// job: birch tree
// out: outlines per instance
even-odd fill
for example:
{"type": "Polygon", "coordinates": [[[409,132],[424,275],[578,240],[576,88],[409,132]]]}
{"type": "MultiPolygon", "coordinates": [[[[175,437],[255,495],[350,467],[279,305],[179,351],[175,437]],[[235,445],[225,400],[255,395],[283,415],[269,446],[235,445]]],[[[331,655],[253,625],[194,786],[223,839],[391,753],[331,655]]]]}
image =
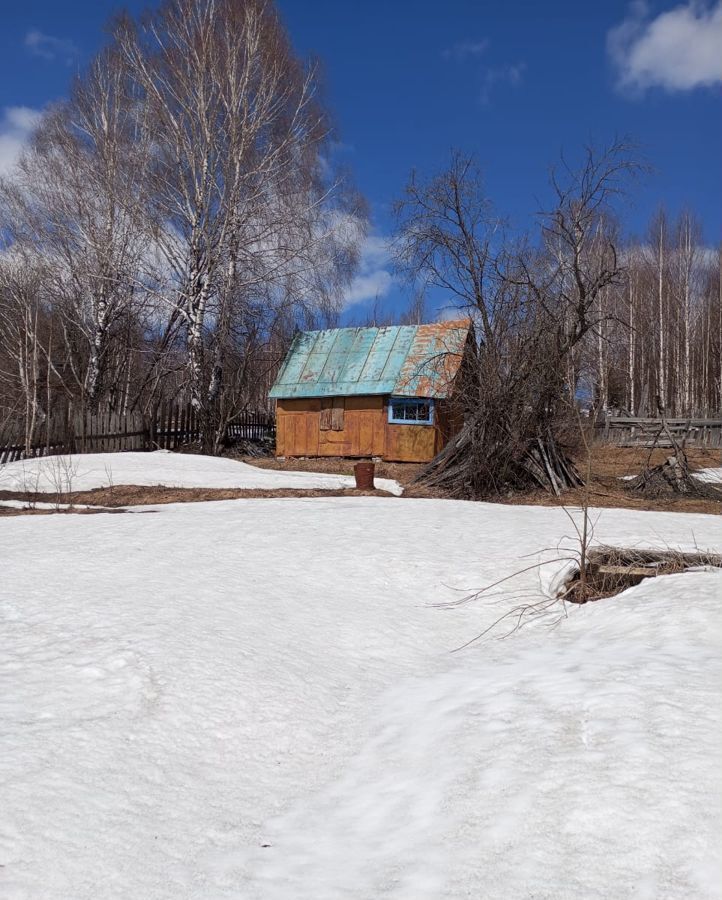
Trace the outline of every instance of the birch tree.
{"type": "Polygon", "coordinates": [[[0,183],[0,194],[7,227],[15,246],[42,261],[48,283],[47,288],[67,346],[69,369],[86,406],[94,409],[108,387],[108,351],[115,326],[128,311],[129,304],[139,298],[140,272],[148,240],[141,214],[142,174],[148,161],[147,146],[126,92],[123,72],[116,54],[108,50],[97,57],[84,77],[76,80],[70,100],[46,114],[28,150],[21,157],[15,176],[0,183]]]}
{"type": "MultiPolygon", "coordinates": [[[[170,289],[165,297],[170,323],[179,323],[184,335],[189,397],[201,416],[208,441],[230,334],[253,315],[254,298],[264,295],[266,303],[288,296],[290,283],[301,297],[301,287],[319,276],[318,256],[336,246],[329,223],[335,185],[324,180],[323,153],[330,130],[317,96],[317,70],[303,65],[295,56],[275,9],[260,0],[168,0],[157,12],[149,14],[140,25],[125,17],[115,30],[115,40],[152,139],[154,153],[147,175],[148,212],[169,277],[170,289]]],[[[329,268],[342,277],[346,260],[342,253],[330,261],[329,268]]],[[[347,259],[353,263],[356,239],[349,241],[347,259]]]]}
{"type": "Polygon", "coordinates": [[[24,426],[23,441],[26,452],[30,452],[36,428],[47,416],[47,404],[43,403],[44,372],[47,372],[46,349],[42,344],[45,318],[41,296],[43,273],[18,254],[5,254],[0,261],[0,415],[0,434],[5,420],[17,420],[19,411],[24,426]]]}

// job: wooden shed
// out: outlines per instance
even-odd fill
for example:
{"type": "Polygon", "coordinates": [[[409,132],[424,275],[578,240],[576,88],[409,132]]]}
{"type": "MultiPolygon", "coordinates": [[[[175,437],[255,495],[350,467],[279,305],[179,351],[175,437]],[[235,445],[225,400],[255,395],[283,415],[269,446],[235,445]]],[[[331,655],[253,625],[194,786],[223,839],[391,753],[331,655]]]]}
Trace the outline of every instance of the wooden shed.
{"type": "Polygon", "coordinates": [[[432,459],[461,425],[461,417],[454,393],[463,358],[470,349],[470,322],[465,320],[414,326],[347,328],[297,333],[270,394],[277,402],[276,455],[287,457],[374,457],[390,461],[423,462],[432,459]]]}

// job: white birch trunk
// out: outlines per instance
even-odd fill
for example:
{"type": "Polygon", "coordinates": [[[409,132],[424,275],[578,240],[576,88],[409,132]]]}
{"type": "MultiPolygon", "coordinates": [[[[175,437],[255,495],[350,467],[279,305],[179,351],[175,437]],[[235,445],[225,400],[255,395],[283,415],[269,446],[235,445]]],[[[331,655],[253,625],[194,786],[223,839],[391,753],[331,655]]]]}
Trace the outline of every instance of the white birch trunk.
{"type": "Polygon", "coordinates": [[[666,409],[666,375],[667,371],[666,360],[665,319],[664,290],[664,263],[665,259],[664,250],[664,223],[661,219],[659,226],[658,246],[657,297],[658,337],[658,359],[657,363],[658,397],[662,410],[666,409]]]}

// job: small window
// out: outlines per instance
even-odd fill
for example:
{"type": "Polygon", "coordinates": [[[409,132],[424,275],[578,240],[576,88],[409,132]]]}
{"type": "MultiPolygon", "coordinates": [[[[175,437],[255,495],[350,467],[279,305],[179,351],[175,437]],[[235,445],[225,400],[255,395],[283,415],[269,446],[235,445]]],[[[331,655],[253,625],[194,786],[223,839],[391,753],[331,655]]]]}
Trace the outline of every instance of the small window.
{"type": "Polygon", "coordinates": [[[429,425],[433,424],[433,416],[434,408],[432,399],[410,398],[393,398],[389,399],[388,414],[388,422],[395,424],[406,424],[429,425]]]}

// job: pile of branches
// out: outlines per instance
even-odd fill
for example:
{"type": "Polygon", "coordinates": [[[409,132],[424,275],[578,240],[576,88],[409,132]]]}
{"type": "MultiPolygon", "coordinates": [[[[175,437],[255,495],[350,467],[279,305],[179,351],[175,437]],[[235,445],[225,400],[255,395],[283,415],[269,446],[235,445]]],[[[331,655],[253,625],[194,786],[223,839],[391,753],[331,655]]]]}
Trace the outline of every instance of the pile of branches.
{"type": "Polygon", "coordinates": [[[550,433],[523,441],[511,434],[508,428],[500,427],[499,434],[489,439],[479,434],[480,422],[467,422],[462,429],[422,471],[414,481],[428,488],[442,490],[450,496],[475,499],[538,487],[560,497],[564,491],[583,485],[583,480],[574,463],[550,433]]]}
{"type": "Polygon", "coordinates": [[[522,335],[512,335],[506,342],[504,364],[499,363],[499,354],[485,343],[469,346],[455,385],[454,402],[464,423],[460,431],[417,476],[417,482],[426,488],[440,490],[450,496],[469,499],[483,499],[539,489],[559,497],[566,491],[583,485],[583,480],[570,455],[581,435],[575,426],[568,388],[561,377],[555,347],[540,335],[540,328],[530,328],[522,335]]]}
{"type": "Polygon", "coordinates": [[[679,451],[669,456],[662,464],[646,467],[642,473],[628,482],[629,490],[651,498],[662,498],[668,496],[684,495],[704,499],[722,500],[722,490],[697,478],[690,472],[686,452],[679,451]]]}
{"type": "Polygon", "coordinates": [[[628,588],[641,583],[644,579],[678,573],[697,568],[722,568],[722,555],[709,552],[685,552],[678,550],[654,550],[600,546],[591,550],[586,559],[586,569],[583,580],[578,570],[567,583],[564,595],[566,600],[573,603],[583,603],[617,595],[628,588]]]}
{"type": "Polygon", "coordinates": [[[243,438],[235,441],[230,445],[232,449],[231,456],[236,457],[269,458],[274,456],[275,443],[272,438],[250,439],[243,438]]]}
{"type": "Polygon", "coordinates": [[[492,212],[478,170],[470,157],[455,153],[447,170],[424,184],[413,176],[397,209],[402,224],[397,250],[401,264],[417,280],[448,293],[459,306],[468,310],[476,332],[466,367],[455,380],[452,404],[457,404],[464,424],[460,432],[421,473],[417,481],[425,487],[441,489],[452,496],[479,499],[539,487],[557,496],[584,483],[565,446],[566,425],[576,414],[581,354],[589,337],[599,332],[605,320],[601,298],[607,290],[623,280],[612,203],[637,168],[625,143],[615,143],[600,152],[589,147],[580,168],[572,169],[565,161],[552,176],[553,206],[541,212],[538,238],[512,242],[504,238],[502,225],[492,212]]]}
{"type": "Polygon", "coordinates": [[[679,441],[668,425],[662,413],[660,428],[651,446],[643,472],[627,483],[628,490],[653,498],[682,495],[703,499],[722,500],[722,490],[695,477],[690,470],[684,439],[679,441]],[[653,452],[662,436],[671,445],[672,451],[662,464],[652,465],[651,460],[653,452]]]}

